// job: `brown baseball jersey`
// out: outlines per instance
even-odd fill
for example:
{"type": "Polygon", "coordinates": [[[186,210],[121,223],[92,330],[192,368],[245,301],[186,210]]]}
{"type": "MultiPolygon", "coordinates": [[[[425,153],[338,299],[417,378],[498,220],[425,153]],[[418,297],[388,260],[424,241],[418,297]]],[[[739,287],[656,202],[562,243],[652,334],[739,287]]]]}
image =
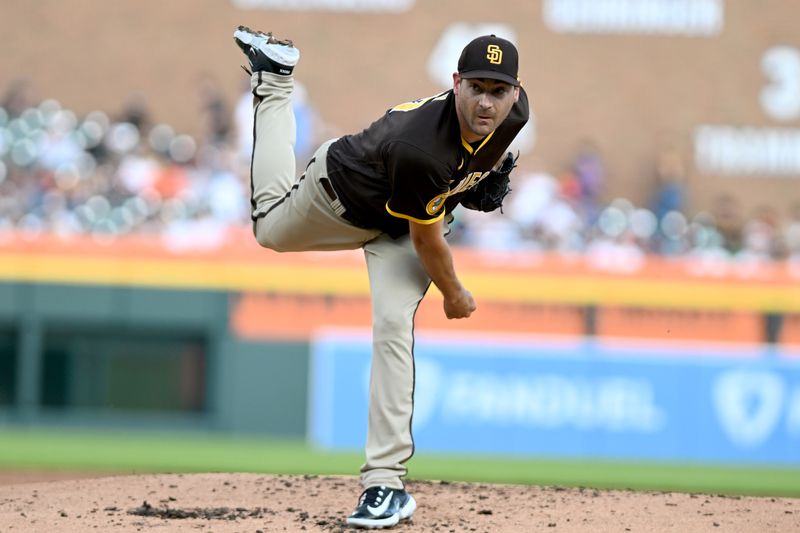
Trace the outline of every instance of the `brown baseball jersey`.
{"type": "Polygon", "coordinates": [[[345,217],[359,227],[379,229],[395,238],[408,233],[408,220],[423,224],[435,222],[454,209],[465,192],[477,184],[505,153],[510,143],[528,120],[529,110],[527,94],[520,88],[520,96],[505,121],[493,132],[480,141],[470,144],[462,138],[455,107],[455,96],[453,90],[396,106],[360,133],[339,138],[329,149],[327,159],[329,178],[346,211],[345,217]]]}

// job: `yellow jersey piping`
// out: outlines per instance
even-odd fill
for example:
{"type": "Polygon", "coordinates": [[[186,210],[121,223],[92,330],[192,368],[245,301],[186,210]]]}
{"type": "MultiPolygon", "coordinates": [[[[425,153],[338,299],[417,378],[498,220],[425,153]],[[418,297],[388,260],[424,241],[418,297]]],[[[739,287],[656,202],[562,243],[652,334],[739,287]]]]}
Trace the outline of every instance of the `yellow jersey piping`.
{"type": "Polygon", "coordinates": [[[445,213],[444,208],[440,215],[433,219],[425,220],[415,218],[408,215],[403,214],[392,211],[389,207],[387,202],[385,207],[388,213],[395,217],[409,220],[417,223],[426,225],[434,223],[442,219],[445,213]]]}

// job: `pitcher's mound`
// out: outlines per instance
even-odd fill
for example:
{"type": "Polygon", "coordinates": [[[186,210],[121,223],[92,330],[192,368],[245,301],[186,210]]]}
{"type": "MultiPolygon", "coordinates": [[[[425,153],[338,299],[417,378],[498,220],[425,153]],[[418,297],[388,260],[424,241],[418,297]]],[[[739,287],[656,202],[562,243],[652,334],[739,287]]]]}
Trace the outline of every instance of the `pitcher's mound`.
{"type": "MultiPolygon", "coordinates": [[[[355,477],[280,476],[217,473],[209,474],[136,475],[0,485],[0,532],[37,531],[109,531],[122,533],[144,531],[257,532],[350,532],[343,520],[356,504],[361,488],[355,477]]],[[[506,485],[411,481],[406,484],[419,504],[412,520],[398,525],[394,531],[442,533],[470,532],[489,533],[646,532],[783,533],[800,531],[800,500],[783,498],[728,497],[693,494],[643,492],[506,485]]]]}

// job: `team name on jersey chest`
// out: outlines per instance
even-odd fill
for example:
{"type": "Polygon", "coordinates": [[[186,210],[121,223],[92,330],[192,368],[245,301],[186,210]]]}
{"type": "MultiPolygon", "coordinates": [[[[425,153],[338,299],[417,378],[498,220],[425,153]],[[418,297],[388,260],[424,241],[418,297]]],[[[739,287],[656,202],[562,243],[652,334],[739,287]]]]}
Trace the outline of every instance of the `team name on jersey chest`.
{"type": "MultiPolygon", "coordinates": [[[[469,173],[463,178],[459,182],[455,187],[451,187],[448,195],[454,195],[465,191],[473,187],[480,181],[489,175],[489,171],[483,172],[478,171],[469,173]]],[[[452,184],[455,180],[451,180],[452,184]]]]}

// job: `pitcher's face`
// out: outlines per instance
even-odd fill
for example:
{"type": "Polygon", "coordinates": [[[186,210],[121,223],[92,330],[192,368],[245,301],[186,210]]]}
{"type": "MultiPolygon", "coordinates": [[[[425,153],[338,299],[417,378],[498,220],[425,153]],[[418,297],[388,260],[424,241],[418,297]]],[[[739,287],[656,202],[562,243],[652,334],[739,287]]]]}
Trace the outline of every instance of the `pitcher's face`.
{"type": "Polygon", "coordinates": [[[519,88],[501,81],[485,78],[478,78],[464,79],[457,72],[454,76],[454,90],[456,102],[456,108],[463,138],[469,142],[474,142],[484,137],[496,129],[506,118],[519,96],[519,88]]]}

